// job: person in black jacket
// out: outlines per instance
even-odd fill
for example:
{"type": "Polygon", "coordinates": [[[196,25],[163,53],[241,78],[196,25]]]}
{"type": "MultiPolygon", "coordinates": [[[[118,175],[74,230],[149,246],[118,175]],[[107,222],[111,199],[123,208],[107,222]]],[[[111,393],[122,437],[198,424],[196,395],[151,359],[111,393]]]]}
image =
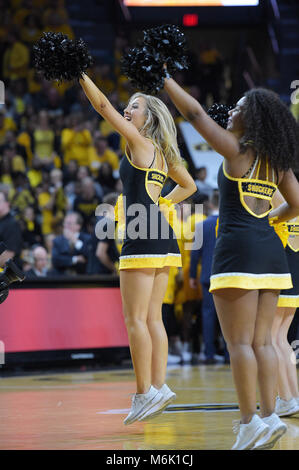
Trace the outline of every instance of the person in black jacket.
{"type": "Polygon", "coordinates": [[[0,267],[5,269],[0,274],[0,303],[5,301],[9,293],[9,286],[12,282],[21,281],[25,278],[24,274],[14,262],[12,258],[20,264],[19,256],[22,248],[22,238],[20,226],[13,216],[10,211],[10,205],[8,199],[8,195],[7,191],[3,190],[0,193],[0,267]]]}
{"type": "Polygon", "coordinates": [[[4,243],[6,247],[5,253],[3,253],[4,258],[3,262],[13,258],[16,263],[20,265],[20,256],[22,249],[23,245],[23,241],[22,237],[21,228],[19,224],[15,219],[11,212],[10,205],[8,198],[8,192],[4,190],[0,190],[0,242],[4,243]]]}
{"type": "Polygon", "coordinates": [[[117,274],[117,269],[115,264],[119,259],[119,253],[115,241],[115,231],[114,208],[118,197],[118,193],[109,193],[103,199],[103,212],[100,212],[92,239],[92,247],[88,271],[89,274],[117,274]]]}
{"type": "Polygon", "coordinates": [[[90,247],[91,239],[90,235],[81,231],[83,220],[81,214],[72,211],[65,216],[63,226],[63,234],[55,238],[53,242],[52,254],[53,274],[55,273],[65,275],[82,274],[86,273],[87,262],[90,254],[90,247]]]}
{"type": "Polygon", "coordinates": [[[33,250],[32,252],[33,258],[33,265],[31,269],[26,272],[26,279],[35,280],[39,278],[44,278],[48,276],[48,255],[47,251],[44,247],[40,246],[36,246],[33,250]]]}

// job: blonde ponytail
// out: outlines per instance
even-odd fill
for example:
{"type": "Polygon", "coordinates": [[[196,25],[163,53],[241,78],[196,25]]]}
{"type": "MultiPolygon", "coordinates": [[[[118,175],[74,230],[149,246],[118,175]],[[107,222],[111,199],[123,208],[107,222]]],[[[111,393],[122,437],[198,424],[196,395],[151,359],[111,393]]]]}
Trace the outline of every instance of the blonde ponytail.
{"type": "Polygon", "coordinates": [[[137,92],[130,98],[130,102],[139,97],[143,97],[146,102],[147,117],[144,126],[140,129],[140,133],[146,137],[154,141],[164,156],[168,164],[177,164],[183,161],[180,155],[177,142],[177,130],[173,119],[166,105],[159,98],[141,93],[137,92]]]}

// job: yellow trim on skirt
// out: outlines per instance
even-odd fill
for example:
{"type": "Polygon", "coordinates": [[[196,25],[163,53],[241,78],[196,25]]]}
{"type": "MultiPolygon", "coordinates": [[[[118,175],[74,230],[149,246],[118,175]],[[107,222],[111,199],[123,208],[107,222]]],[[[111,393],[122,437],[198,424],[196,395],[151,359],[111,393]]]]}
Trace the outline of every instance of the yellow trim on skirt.
{"type": "Polygon", "coordinates": [[[181,254],[169,254],[165,256],[157,256],[143,255],[145,256],[132,255],[129,257],[120,257],[119,262],[119,269],[150,268],[161,268],[166,266],[181,267],[182,265],[181,254]]]}
{"type": "Polygon", "coordinates": [[[252,290],[261,289],[272,289],[276,290],[288,289],[293,287],[291,275],[290,274],[280,275],[273,275],[269,274],[261,275],[245,273],[228,273],[228,274],[211,276],[210,281],[210,292],[220,289],[227,288],[236,288],[252,290]]]}
{"type": "Polygon", "coordinates": [[[295,307],[295,308],[299,307],[299,296],[293,296],[281,295],[279,297],[277,306],[280,307],[295,307]]]}

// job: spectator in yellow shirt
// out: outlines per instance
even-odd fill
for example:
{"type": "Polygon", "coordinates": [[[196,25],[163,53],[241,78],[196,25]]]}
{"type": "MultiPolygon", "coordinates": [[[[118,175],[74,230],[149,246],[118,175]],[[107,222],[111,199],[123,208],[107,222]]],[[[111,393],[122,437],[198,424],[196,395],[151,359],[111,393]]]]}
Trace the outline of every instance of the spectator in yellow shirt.
{"type": "Polygon", "coordinates": [[[67,203],[62,186],[58,184],[59,180],[59,175],[58,177],[55,169],[50,175],[51,181],[49,180],[49,176],[44,174],[42,183],[37,187],[36,192],[39,209],[42,215],[42,222],[41,227],[43,236],[53,233],[54,229],[63,219],[67,203]]]}
{"type": "Polygon", "coordinates": [[[25,146],[20,142],[17,139],[17,132],[16,132],[12,130],[8,130],[6,133],[5,138],[3,145],[0,146],[0,157],[2,156],[5,149],[9,147],[10,148],[14,149],[16,155],[20,155],[22,158],[25,166],[25,161],[27,164],[27,154],[25,146]]]}
{"type": "Polygon", "coordinates": [[[10,103],[10,108],[9,110],[18,127],[21,127],[25,116],[25,113],[28,117],[30,107],[32,106],[32,100],[30,95],[27,91],[26,86],[26,82],[22,79],[16,79],[11,83],[10,88],[11,95],[9,99],[10,103]]]}
{"type": "Polygon", "coordinates": [[[11,207],[16,211],[16,218],[18,219],[22,214],[27,207],[35,204],[35,199],[31,189],[28,183],[28,178],[27,180],[26,174],[21,171],[17,171],[12,174],[13,178],[13,184],[14,186],[9,196],[10,202],[11,207]]]}
{"type": "MultiPolygon", "coordinates": [[[[47,6],[42,18],[43,20],[43,24],[47,25],[49,23],[48,18],[53,12],[58,14],[65,24],[69,23],[69,18],[68,13],[64,5],[64,0],[47,0],[47,6]]],[[[40,0],[36,1],[40,2],[40,0]]]]}
{"type": "Polygon", "coordinates": [[[27,79],[27,85],[28,91],[30,94],[35,94],[41,91],[41,85],[42,81],[41,77],[34,68],[30,68],[28,72],[27,79]]]}
{"type": "Polygon", "coordinates": [[[12,143],[7,143],[3,148],[3,158],[8,158],[9,162],[10,162],[11,172],[22,172],[24,175],[26,172],[26,168],[23,149],[15,142],[10,142],[12,143]]]}
{"type": "Polygon", "coordinates": [[[64,164],[68,164],[69,160],[76,160],[79,165],[89,165],[89,149],[92,143],[92,137],[90,131],[86,128],[85,124],[82,120],[82,117],[78,114],[74,114],[70,116],[70,122],[69,127],[63,129],[61,135],[61,146],[63,154],[64,160],[64,164]]]}
{"type": "Polygon", "coordinates": [[[7,132],[13,130],[11,131],[16,131],[17,129],[16,123],[14,121],[11,117],[6,116],[6,112],[4,108],[0,108],[0,145],[4,144],[7,132]]]}
{"type": "Polygon", "coordinates": [[[126,76],[122,75],[120,75],[117,80],[117,89],[120,101],[124,107],[129,100],[130,95],[131,91],[131,85],[129,80],[126,76]]]}
{"type": "Polygon", "coordinates": [[[30,14],[25,17],[24,21],[23,26],[21,29],[20,34],[21,40],[30,46],[37,42],[41,36],[42,34],[42,28],[37,15],[35,14],[30,14]]]}
{"type": "Polygon", "coordinates": [[[13,184],[11,173],[12,173],[12,165],[11,161],[7,152],[3,151],[3,152],[0,159],[0,186],[4,184],[8,189],[8,191],[12,188],[13,184]]]}
{"type": "Polygon", "coordinates": [[[15,31],[10,31],[6,39],[8,46],[4,53],[3,62],[3,73],[4,79],[10,80],[14,80],[22,78],[26,78],[28,73],[30,60],[30,53],[29,49],[26,45],[19,41],[19,34],[15,31]]]}
{"type": "Polygon", "coordinates": [[[45,25],[45,27],[44,31],[47,32],[52,32],[59,33],[59,32],[67,35],[69,39],[75,39],[75,36],[73,31],[70,25],[66,23],[65,24],[65,19],[59,15],[60,14],[55,11],[51,11],[47,17],[47,25],[45,25]]]}
{"type": "Polygon", "coordinates": [[[16,4],[14,6],[15,8],[15,12],[13,16],[13,23],[16,27],[21,28],[24,22],[26,17],[32,12],[32,1],[30,0],[23,0],[18,6],[17,2],[12,2],[16,4]]]}
{"type": "Polygon", "coordinates": [[[94,176],[97,176],[100,167],[102,163],[107,162],[111,165],[113,171],[118,171],[119,167],[119,159],[116,153],[108,147],[108,143],[107,139],[103,136],[99,134],[97,134],[94,139],[94,144],[89,150],[89,166],[94,176]]]}
{"type": "Polygon", "coordinates": [[[37,194],[38,207],[41,213],[42,217],[41,230],[43,235],[47,235],[52,233],[53,229],[52,223],[53,221],[53,211],[52,211],[54,204],[54,200],[53,195],[51,195],[49,191],[49,187],[48,183],[41,183],[37,188],[36,194],[37,194]]]}
{"type": "Polygon", "coordinates": [[[115,90],[116,86],[115,80],[113,79],[112,72],[112,68],[109,64],[105,63],[105,64],[96,65],[92,70],[92,75],[94,76],[94,80],[97,86],[102,90],[105,95],[109,95],[111,93],[115,90]]]}
{"type": "Polygon", "coordinates": [[[37,164],[41,167],[44,167],[49,169],[53,167],[55,156],[55,134],[49,123],[49,118],[48,113],[45,109],[39,112],[38,119],[38,124],[36,128],[33,133],[32,144],[32,148],[34,156],[35,162],[37,164]]]}
{"type": "Polygon", "coordinates": [[[61,221],[64,217],[65,213],[67,209],[67,197],[66,197],[63,185],[63,173],[61,169],[54,168],[50,173],[50,183],[51,181],[50,192],[51,194],[55,194],[55,207],[54,205],[55,213],[55,217],[61,221]]]}
{"type": "Polygon", "coordinates": [[[79,212],[82,216],[84,221],[83,227],[85,231],[89,233],[93,233],[94,228],[95,224],[95,213],[98,206],[103,200],[97,195],[96,188],[94,180],[90,177],[85,177],[81,182],[81,191],[79,195],[75,198],[73,208],[75,212],[79,212]]]}

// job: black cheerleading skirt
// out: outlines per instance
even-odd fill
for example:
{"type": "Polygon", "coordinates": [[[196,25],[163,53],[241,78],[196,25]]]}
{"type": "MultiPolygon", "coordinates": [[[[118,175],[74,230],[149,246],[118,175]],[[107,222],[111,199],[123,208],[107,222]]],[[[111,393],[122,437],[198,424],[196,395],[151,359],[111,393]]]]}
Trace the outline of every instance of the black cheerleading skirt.
{"type": "Polygon", "coordinates": [[[251,290],[260,289],[287,289],[292,287],[292,282],[286,255],[281,241],[272,227],[266,228],[255,224],[251,227],[238,227],[240,228],[229,227],[219,232],[214,252],[212,267],[212,272],[210,281],[210,292],[225,288],[238,288],[251,290]]]}
{"type": "MultiPolygon", "coordinates": [[[[182,260],[175,232],[171,225],[162,213],[159,210],[157,222],[154,226],[150,219],[144,221],[143,226],[147,228],[142,238],[133,239],[131,232],[131,237],[127,237],[129,230],[127,230],[119,259],[119,269],[142,268],[160,268],[168,266],[178,267],[182,267],[182,260]]],[[[126,223],[126,228],[129,228],[128,217],[126,223]]]]}
{"type": "Polygon", "coordinates": [[[177,241],[175,239],[171,240],[152,240],[148,239],[142,240],[143,239],[134,240],[126,239],[124,242],[119,260],[119,269],[140,268],[161,268],[167,266],[181,267],[182,263],[181,256],[177,241]]]}
{"type": "Polygon", "coordinates": [[[285,289],[281,290],[278,302],[278,307],[299,307],[299,251],[295,251],[287,245],[285,250],[292,278],[293,287],[289,289],[285,289]]]}

